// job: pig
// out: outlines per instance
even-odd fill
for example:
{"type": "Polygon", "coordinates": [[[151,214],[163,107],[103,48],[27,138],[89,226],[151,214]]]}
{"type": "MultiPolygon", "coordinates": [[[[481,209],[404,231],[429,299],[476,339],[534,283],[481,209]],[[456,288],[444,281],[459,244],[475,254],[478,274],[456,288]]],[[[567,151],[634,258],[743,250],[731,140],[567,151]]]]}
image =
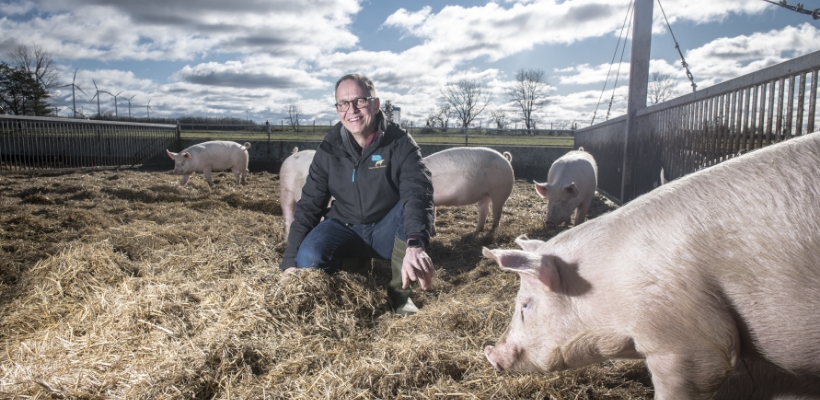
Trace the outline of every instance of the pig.
{"type": "MultiPolygon", "coordinates": [[[[455,147],[426,156],[423,161],[430,171],[432,178],[434,206],[459,206],[476,204],[478,211],[478,218],[475,232],[482,232],[492,203],[492,223],[491,230],[495,230],[499,223],[504,204],[511,194],[515,178],[511,164],[512,156],[509,152],[501,153],[493,149],[482,147],[455,147]]],[[[435,236],[435,225],[433,224],[430,236],[435,236]]]]}
{"type": "Polygon", "coordinates": [[[790,388],[799,388],[814,398],[820,397],[820,211],[820,133],[813,133],[763,148],[669,182],[609,213],[561,233],[546,242],[521,236],[515,240],[522,250],[482,249],[483,255],[496,261],[502,269],[517,272],[521,279],[511,323],[496,345],[484,348],[485,357],[495,369],[527,372],[564,370],[616,358],[644,359],[652,377],[656,399],[702,399],[753,391],[731,385],[758,385],[759,392],[771,391],[773,396],[793,395],[790,388]]]}
{"type": "Polygon", "coordinates": [[[549,170],[547,182],[541,183],[535,182],[535,189],[540,196],[548,199],[546,226],[555,227],[564,223],[570,225],[572,212],[575,211],[575,226],[580,225],[585,219],[597,187],[597,166],[593,156],[581,148],[571,151],[553,162],[549,170]]]}
{"type": "Polygon", "coordinates": [[[280,185],[280,203],[284,220],[285,237],[287,238],[289,234],[289,229],[294,219],[295,208],[297,203],[301,198],[303,185],[305,185],[309,170],[315,154],[315,150],[308,150],[298,151],[298,147],[294,147],[292,154],[281,164],[279,175],[280,185]]]}
{"type": "Polygon", "coordinates": [[[195,172],[203,173],[208,184],[212,189],[213,185],[211,172],[231,169],[236,179],[236,184],[247,185],[249,155],[247,150],[252,146],[248,141],[243,145],[230,141],[208,141],[191,146],[178,153],[171,152],[166,149],[168,156],[175,161],[174,175],[184,175],[180,182],[182,186],[186,185],[191,175],[195,172]]]}

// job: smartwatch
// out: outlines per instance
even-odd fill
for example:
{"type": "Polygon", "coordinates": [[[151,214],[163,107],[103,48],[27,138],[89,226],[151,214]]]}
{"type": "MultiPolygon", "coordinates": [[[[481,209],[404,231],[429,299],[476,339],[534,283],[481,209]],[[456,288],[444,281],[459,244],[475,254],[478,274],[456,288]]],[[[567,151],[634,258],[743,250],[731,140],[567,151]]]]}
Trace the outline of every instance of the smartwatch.
{"type": "Polygon", "coordinates": [[[409,239],[407,242],[407,247],[410,248],[423,248],[423,244],[422,240],[414,238],[413,239],[409,239]]]}

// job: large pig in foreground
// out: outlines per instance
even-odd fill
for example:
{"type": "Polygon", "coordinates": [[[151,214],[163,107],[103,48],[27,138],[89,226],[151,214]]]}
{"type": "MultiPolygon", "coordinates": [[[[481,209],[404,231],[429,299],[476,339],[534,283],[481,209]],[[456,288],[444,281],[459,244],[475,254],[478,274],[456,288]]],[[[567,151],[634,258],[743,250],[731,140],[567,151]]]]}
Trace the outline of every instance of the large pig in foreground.
{"type": "MultiPolygon", "coordinates": [[[[511,192],[514,184],[514,174],[511,164],[512,156],[507,152],[502,154],[492,149],[480,147],[457,147],[444,150],[425,157],[423,161],[431,172],[433,188],[433,201],[435,206],[459,206],[477,204],[478,214],[476,232],[482,232],[492,203],[493,216],[492,230],[496,229],[499,223],[503,207],[511,192]]],[[[430,234],[435,235],[435,226],[430,234]]]]}
{"type": "Polygon", "coordinates": [[[170,158],[175,161],[174,175],[183,175],[180,185],[185,185],[194,172],[203,173],[209,186],[213,187],[211,172],[231,169],[236,178],[236,184],[246,184],[247,180],[249,156],[247,151],[252,145],[247,142],[243,145],[230,141],[208,141],[191,146],[177,153],[166,151],[170,158]]]}
{"type": "Polygon", "coordinates": [[[718,393],[718,398],[742,392],[769,393],[768,397],[820,398],[820,190],[820,132],[767,147],[667,183],[612,212],[565,231],[546,242],[519,237],[516,241],[524,250],[483,250],[484,255],[497,261],[502,269],[517,272],[521,281],[511,324],[495,346],[485,347],[485,356],[497,370],[530,371],[556,371],[594,363],[613,358],[644,358],[651,373],[656,399],[707,399],[718,393]]]}
{"type": "Polygon", "coordinates": [[[309,172],[309,168],[315,155],[315,150],[308,150],[298,151],[298,148],[294,148],[292,155],[285,159],[280,168],[279,174],[280,186],[280,202],[284,219],[285,239],[289,234],[289,230],[294,218],[295,209],[297,202],[301,199],[302,189],[305,184],[309,172]]]}
{"type": "Polygon", "coordinates": [[[597,187],[597,166],[593,156],[581,148],[571,151],[553,162],[548,173],[548,179],[546,183],[535,182],[535,188],[540,196],[548,199],[546,226],[553,227],[563,224],[570,225],[572,213],[575,212],[575,225],[581,224],[585,219],[597,187]]]}

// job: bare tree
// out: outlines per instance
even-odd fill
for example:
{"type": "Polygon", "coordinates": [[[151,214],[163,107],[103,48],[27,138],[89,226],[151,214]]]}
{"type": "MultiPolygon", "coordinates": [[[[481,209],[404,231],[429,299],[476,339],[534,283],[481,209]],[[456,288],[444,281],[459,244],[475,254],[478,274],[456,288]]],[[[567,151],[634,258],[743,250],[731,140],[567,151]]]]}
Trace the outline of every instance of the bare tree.
{"type": "Polygon", "coordinates": [[[50,91],[59,85],[59,74],[51,56],[47,51],[36,45],[30,47],[21,45],[14,48],[8,55],[14,65],[24,70],[33,77],[36,85],[42,88],[39,90],[32,90],[32,94],[34,102],[33,110],[35,115],[48,115],[51,111],[49,106],[45,101],[51,97],[50,91]]]}
{"type": "Polygon", "coordinates": [[[426,125],[431,128],[439,127],[444,130],[448,129],[449,124],[449,120],[452,116],[452,107],[448,104],[446,104],[436,110],[427,118],[426,125]]]}
{"type": "Polygon", "coordinates": [[[391,101],[387,99],[383,107],[382,111],[384,114],[384,118],[388,121],[392,122],[393,120],[393,105],[391,101]]]}
{"type": "Polygon", "coordinates": [[[534,128],[533,111],[537,108],[547,104],[547,89],[548,85],[545,72],[540,69],[527,70],[521,69],[516,74],[514,84],[506,91],[509,100],[517,104],[521,111],[525,127],[529,130],[534,128]]]}
{"type": "Polygon", "coordinates": [[[447,85],[442,91],[446,104],[450,106],[451,110],[460,121],[462,128],[467,128],[475,118],[477,118],[490,102],[491,98],[485,87],[481,82],[474,80],[461,80],[455,83],[447,85]]]}
{"type": "Polygon", "coordinates": [[[500,110],[495,110],[491,112],[491,119],[495,124],[497,129],[502,130],[500,129],[505,129],[508,124],[508,118],[505,111],[498,109],[500,110]]]}
{"type": "Polygon", "coordinates": [[[288,119],[291,126],[298,132],[299,123],[299,119],[302,113],[302,111],[297,102],[296,103],[294,99],[287,107],[288,119]]]}
{"type": "Polygon", "coordinates": [[[677,81],[669,74],[656,71],[650,75],[650,78],[648,84],[648,94],[647,99],[648,105],[654,105],[665,101],[677,96],[677,94],[674,89],[677,83],[677,81]]]}

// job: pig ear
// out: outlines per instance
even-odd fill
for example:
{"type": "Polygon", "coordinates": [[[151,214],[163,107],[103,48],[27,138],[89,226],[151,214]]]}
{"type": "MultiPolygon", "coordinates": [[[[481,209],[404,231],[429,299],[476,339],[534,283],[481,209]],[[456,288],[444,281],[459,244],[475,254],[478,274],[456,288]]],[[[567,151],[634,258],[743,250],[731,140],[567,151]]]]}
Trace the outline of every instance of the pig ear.
{"type": "Polygon", "coordinates": [[[519,245],[524,251],[535,251],[540,247],[546,242],[539,240],[531,240],[525,235],[521,235],[515,239],[515,243],[519,245]]]}
{"type": "Polygon", "coordinates": [[[574,182],[573,182],[566,186],[565,186],[563,190],[569,195],[573,198],[577,197],[579,194],[579,192],[574,182]]]}
{"type": "Polygon", "coordinates": [[[191,159],[192,157],[191,153],[189,152],[185,152],[181,154],[187,159],[191,159]]]}
{"type": "Polygon", "coordinates": [[[547,192],[549,188],[549,184],[547,183],[542,183],[534,182],[535,184],[535,188],[538,194],[542,197],[547,197],[547,192]]]}
{"type": "Polygon", "coordinates": [[[522,279],[532,278],[536,279],[546,286],[552,291],[557,291],[559,284],[559,275],[555,264],[550,256],[519,250],[500,250],[502,249],[490,250],[483,247],[482,254],[486,257],[491,258],[495,260],[503,270],[508,270],[518,273],[522,279]]]}
{"type": "Polygon", "coordinates": [[[173,160],[175,160],[175,158],[177,154],[177,153],[170,152],[170,151],[166,149],[166,151],[169,157],[173,160]]]}

